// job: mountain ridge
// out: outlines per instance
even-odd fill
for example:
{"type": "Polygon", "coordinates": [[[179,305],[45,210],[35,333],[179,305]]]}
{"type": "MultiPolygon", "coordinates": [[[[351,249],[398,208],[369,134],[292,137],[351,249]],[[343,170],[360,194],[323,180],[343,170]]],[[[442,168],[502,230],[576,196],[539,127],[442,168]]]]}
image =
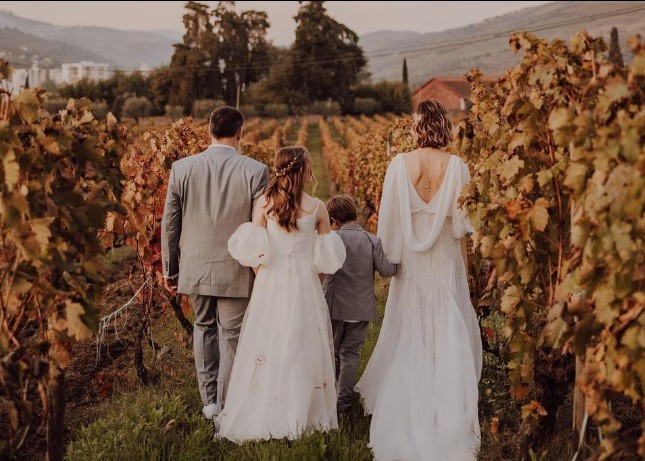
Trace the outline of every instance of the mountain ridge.
{"type": "Polygon", "coordinates": [[[487,74],[498,75],[519,62],[519,57],[513,53],[508,45],[510,31],[545,29],[536,33],[539,37],[569,39],[575,32],[587,29],[592,35],[602,35],[608,42],[610,30],[613,25],[618,27],[622,52],[628,57],[626,42],[628,36],[636,33],[645,34],[645,1],[632,2],[624,1],[611,2],[577,1],[560,1],[523,9],[486,19],[478,23],[439,32],[419,33],[409,39],[401,38],[400,31],[376,31],[370,33],[368,39],[364,40],[367,35],[363,35],[359,41],[369,59],[368,69],[374,80],[401,79],[403,58],[407,59],[410,82],[412,89],[435,76],[461,76],[475,66],[487,74]],[[460,42],[473,41],[482,36],[491,36],[502,31],[509,32],[503,36],[460,46],[460,42]],[[641,12],[620,16],[611,16],[620,11],[641,8],[641,12]],[[588,17],[597,17],[583,22],[575,22],[588,17]],[[556,22],[563,25],[548,28],[556,22]],[[405,50],[423,49],[414,53],[405,50]]]}
{"type": "MultiPolygon", "coordinates": [[[[645,34],[645,1],[599,1],[560,1],[522,9],[482,20],[476,24],[434,32],[383,30],[361,34],[359,42],[368,58],[368,70],[374,80],[401,80],[403,58],[407,59],[410,82],[412,89],[435,76],[461,76],[475,66],[489,75],[498,75],[519,62],[519,57],[511,52],[507,41],[512,30],[536,30],[539,37],[568,39],[577,31],[586,29],[593,35],[602,35],[608,39],[611,26],[618,26],[623,54],[629,55],[625,44],[628,36],[635,33],[645,34]],[[639,11],[633,14],[615,15],[630,9],[639,11]]],[[[8,58],[16,66],[29,66],[34,57],[42,58],[49,57],[53,67],[63,62],[86,60],[109,62],[114,68],[123,70],[136,69],[142,63],[155,67],[169,62],[173,52],[173,44],[181,40],[182,32],[168,29],[138,31],[89,26],[59,26],[18,16],[5,10],[0,10],[0,51],[9,52],[8,58]]]]}
{"type": "MultiPolygon", "coordinates": [[[[81,49],[119,68],[138,68],[140,64],[147,64],[154,67],[169,63],[172,54],[174,39],[167,34],[156,32],[124,30],[97,26],[59,26],[41,21],[28,19],[4,10],[0,12],[0,29],[15,29],[24,34],[51,41],[66,43],[81,49]]],[[[56,64],[63,62],[59,57],[51,60],[56,64]]]]}

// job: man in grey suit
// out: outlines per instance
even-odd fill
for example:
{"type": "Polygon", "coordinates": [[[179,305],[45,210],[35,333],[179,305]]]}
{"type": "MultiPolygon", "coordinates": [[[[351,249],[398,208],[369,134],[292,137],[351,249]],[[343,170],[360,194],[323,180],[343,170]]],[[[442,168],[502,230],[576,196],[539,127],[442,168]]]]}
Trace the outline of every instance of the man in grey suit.
{"type": "Polygon", "coordinates": [[[189,295],[195,316],[194,333],[194,352],[198,383],[205,417],[211,419],[219,413],[223,407],[242,322],[254,280],[252,270],[242,266],[230,256],[227,246],[228,239],[240,225],[251,220],[256,200],[261,196],[268,182],[268,167],[263,164],[238,153],[241,142],[244,118],[241,112],[231,107],[221,107],[212,112],[210,120],[211,145],[205,152],[176,161],[172,166],[162,222],[162,250],[163,272],[168,290],[189,295]]]}
{"type": "Polygon", "coordinates": [[[331,316],[336,364],[336,374],[338,393],[338,414],[345,413],[351,405],[357,370],[360,359],[360,350],[365,340],[370,322],[378,319],[374,286],[374,272],[378,271],[383,277],[392,277],[397,271],[397,265],[389,262],[384,253],[380,239],[365,230],[357,223],[357,207],[353,198],[347,195],[333,196],[327,203],[332,229],[336,230],[346,248],[346,259],[341,269],[325,279],[323,287],[331,316]]]}

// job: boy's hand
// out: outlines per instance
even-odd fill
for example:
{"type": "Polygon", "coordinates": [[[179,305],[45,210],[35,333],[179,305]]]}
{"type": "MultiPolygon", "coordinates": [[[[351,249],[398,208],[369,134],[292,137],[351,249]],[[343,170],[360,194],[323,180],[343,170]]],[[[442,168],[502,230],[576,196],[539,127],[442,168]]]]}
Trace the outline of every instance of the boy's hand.
{"type": "Polygon", "coordinates": [[[177,294],[178,282],[178,277],[173,277],[175,278],[164,278],[164,285],[166,290],[173,296],[177,294]]]}

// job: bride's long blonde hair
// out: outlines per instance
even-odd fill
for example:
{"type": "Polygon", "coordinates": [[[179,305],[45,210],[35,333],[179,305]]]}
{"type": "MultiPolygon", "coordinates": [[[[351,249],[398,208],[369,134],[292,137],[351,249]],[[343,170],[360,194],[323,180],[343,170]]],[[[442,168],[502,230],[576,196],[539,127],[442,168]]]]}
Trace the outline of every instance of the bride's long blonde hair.
{"type": "Polygon", "coordinates": [[[280,226],[288,231],[298,230],[297,221],[303,194],[307,185],[314,180],[311,155],[306,148],[299,146],[288,146],[280,149],[276,154],[273,167],[274,175],[266,189],[265,193],[267,201],[270,205],[267,214],[272,215],[280,226]]]}

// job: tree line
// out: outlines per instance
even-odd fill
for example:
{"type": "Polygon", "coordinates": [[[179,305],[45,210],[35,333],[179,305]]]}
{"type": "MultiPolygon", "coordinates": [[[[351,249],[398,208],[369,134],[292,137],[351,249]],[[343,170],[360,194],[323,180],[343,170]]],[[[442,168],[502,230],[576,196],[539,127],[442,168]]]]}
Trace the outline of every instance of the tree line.
{"type": "Polygon", "coordinates": [[[408,112],[410,108],[410,95],[407,82],[407,65],[403,68],[402,81],[372,83],[366,68],[367,60],[355,32],[329,15],[323,1],[300,2],[300,8],[294,19],[296,23],[295,42],[288,48],[275,47],[266,37],[270,25],[266,12],[255,10],[237,11],[234,1],[221,1],[212,9],[203,3],[188,1],[185,6],[183,21],[185,32],[181,43],[176,43],[170,63],[153,71],[148,77],[137,74],[126,75],[118,72],[105,81],[83,80],[59,89],[60,98],[49,101],[49,109],[57,109],[65,105],[67,98],[88,97],[99,104],[99,109],[136,118],[143,116],[165,114],[175,119],[188,114],[202,119],[216,106],[225,104],[239,107],[249,115],[283,116],[290,114],[320,113],[325,114],[351,113],[408,112]]]}

